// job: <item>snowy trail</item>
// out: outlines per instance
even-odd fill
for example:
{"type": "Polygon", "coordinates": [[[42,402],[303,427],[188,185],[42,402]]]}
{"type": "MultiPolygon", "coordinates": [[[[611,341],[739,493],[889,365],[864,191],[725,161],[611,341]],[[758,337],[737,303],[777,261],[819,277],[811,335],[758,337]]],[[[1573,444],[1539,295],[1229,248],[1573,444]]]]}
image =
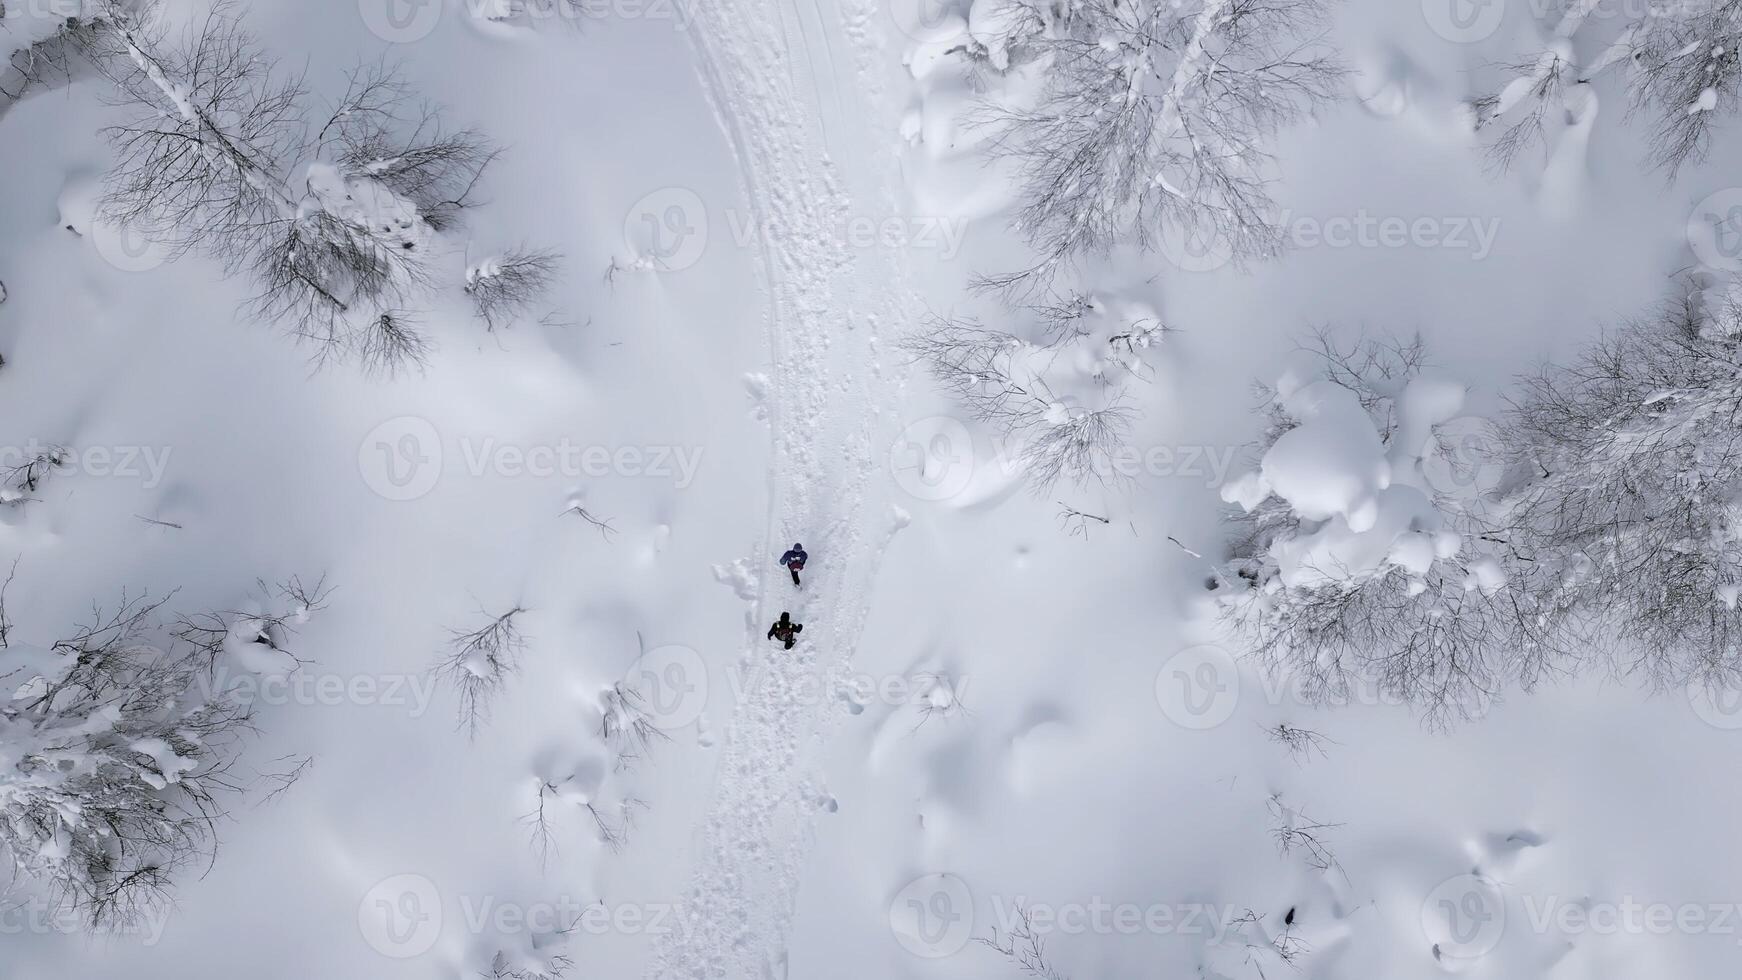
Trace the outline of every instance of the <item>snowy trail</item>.
{"type": "Polygon", "coordinates": [[[758,262],[769,299],[771,467],[766,530],[755,560],[763,578],[759,597],[749,605],[745,653],[733,686],[737,696],[716,772],[713,798],[691,841],[695,859],[683,914],[691,928],[666,935],[654,955],[649,977],[784,978],[786,945],[802,873],[813,843],[815,821],[831,804],[820,777],[821,749],[841,708],[818,682],[851,660],[866,616],[881,554],[891,532],[881,471],[890,396],[879,366],[878,333],[895,328],[909,303],[902,257],[883,250],[850,248],[840,230],[844,216],[893,214],[894,176],[863,161],[894,161],[888,150],[842,143],[862,132],[871,144],[896,132],[864,94],[877,86],[859,75],[877,64],[863,32],[835,22],[852,10],[826,10],[812,0],[712,0],[693,9],[689,33],[708,94],[735,152],[759,237],[758,262]],[[795,592],[774,558],[796,540],[812,554],[803,592],[795,592]],[[784,651],[762,634],[783,609],[806,625],[796,649],[784,651]],[[844,64],[833,52],[851,43],[857,57],[844,64]],[[843,176],[830,159],[861,168],[843,176]]]}

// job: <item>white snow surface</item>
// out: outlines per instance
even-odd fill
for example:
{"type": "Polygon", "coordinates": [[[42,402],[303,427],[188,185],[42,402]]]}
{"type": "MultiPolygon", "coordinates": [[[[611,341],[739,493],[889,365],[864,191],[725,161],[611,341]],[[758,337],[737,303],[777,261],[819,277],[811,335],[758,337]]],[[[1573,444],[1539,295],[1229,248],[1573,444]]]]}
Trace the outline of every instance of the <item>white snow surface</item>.
{"type": "MultiPolygon", "coordinates": [[[[1441,734],[1378,696],[1312,709],[1286,681],[1258,677],[1207,624],[1203,585],[1227,508],[1277,494],[1323,526],[1294,542],[1293,573],[1389,560],[1415,570],[1449,554],[1420,467],[1435,425],[1497,413],[1510,377],[1655,304],[1691,258],[1685,233],[1695,203],[1732,185],[1742,125],[1722,124],[1709,161],[1668,182],[1643,170],[1644,122],[1583,117],[1576,150],[1490,176],[1459,115],[1469,75],[1532,49],[1520,9],[1482,41],[1449,42],[1418,3],[1349,0],[1333,33],[1364,94],[1281,136],[1278,205],[1320,223],[1362,214],[1439,222],[1444,247],[1304,246],[1256,268],[1181,271],[1158,254],[1115,253],[1084,270],[1088,290],[1169,325],[1135,384],[1142,471],[1127,486],[1026,494],[1001,434],[967,421],[895,347],[929,310],[1000,315],[968,280],[1019,264],[1006,169],[983,161],[962,42],[999,38],[1017,4],[783,0],[591,4],[577,23],[538,3],[251,0],[249,27],[322,90],[357,60],[396,59],[416,91],[507,146],[456,244],[488,256],[520,242],[564,255],[548,317],[489,333],[467,310],[461,262],[421,319],[439,346],[425,371],[384,381],[339,363],[312,370],[305,349],[238,312],[247,286],[198,253],[173,260],[94,218],[113,109],[88,79],[0,109],[0,450],[66,445],[75,453],[27,502],[0,505],[0,568],[20,561],[7,601],[17,634],[1,661],[26,667],[91,611],[144,591],[181,613],[251,608],[258,581],[325,575],[334,592],[276,652],[233,642],[229,678],[259,690],[250,767],[305,753],[315,761],[294,787],[221,823],[217,861],[182,876],[172,911],[95,941],[18,889],[0,913],[0,978],[461,978],[572,962],[570,976],[780,980],[1017,977],[1018,967],[980,943],[1024,906],[1048,916],[1046,956],[1061,976],[1350,979],[1726,977],[1742,962],[1742,852],[1735,840],[1742,713],[1695,693],[1580,680],[1503,696],[1482,718],[1441,734]],[[1290,371],[1302,332],[1324,324],[1423,336],[1435,370],[1400,394],[1400,433],[1387,447],[1348,392],[1290,371]],[[528,648],[476,739],[454,725],[454,692],[429,680],[450,631],[519,604],[528,648]],[[1214,478],[1261,429],[1250,383],[1287,376],[1285,406],[1302,421],[1246,477],[1214,478]],[[670,725],[625,765],[600,734],[614,684],[634,685],[670,725]],[[1278,850],[1275,811],[1296,826],[1324,822],[1335,869],[1278,850]],[[1324,733],[1325,753],[1296,761],[1264,734],[1280,722],[1324,733]],[[556,843],[543,862],[527,838],[544,784],[556,843]],[[634,818],[621,848],[603,842],[586,806],[634,818]],[[792,652],[763,637],[783,609],[806,626],[792,652]],[[775,561],[796,540],[812,555],[800,591],[775,561]],[[1495,221],[1491,250],[1459,248],[1450,230],[1495,221]],[[1273,953],[1291,909],[1303,950],[1292,967],[1273,953]],[[1060,503],[1109,519],[1076,536],[1059,523],[1060,503]]],[[[43,35],[42,4],[6,2],[0,45],[43,35]]],[[[201,0],[165,0],[175,18],[197,16],[201,0]]],[[[182,763],[141,742],[169,779],[182,763]]],[[[1060,365],[1094,379],[1106,363],[1060,365]]]]}

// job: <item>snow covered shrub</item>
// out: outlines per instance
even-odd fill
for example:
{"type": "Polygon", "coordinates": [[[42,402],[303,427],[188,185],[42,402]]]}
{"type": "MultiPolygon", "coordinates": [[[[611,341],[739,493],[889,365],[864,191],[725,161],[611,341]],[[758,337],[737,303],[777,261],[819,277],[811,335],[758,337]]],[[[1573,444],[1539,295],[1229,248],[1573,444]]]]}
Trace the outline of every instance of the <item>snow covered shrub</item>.
{"type": "Polygon", "coordinates": [[[1527,60],[1505,67],[1509,78],[1497,91],[1472,100],[1475,127],[1493,133],[1488,149],[1497,168],[1509,167],[1521,152],[1548,145],[1550,128],[1563,118],[1569,126],[1587,123],[1598,108],[1592,83],[1613,68],[1626,68],[1629,112],[1647,118],[1652,135],[1649,160],[1672,174],[1685,164],[1704,159],[1717,119],[1735,114],[1741,92],[1742,0],[1653,0],[1624,20],[1598,15],[1600,0],[1567,0],[1553,30],[1544,38],[1541,50],[1527,60]],[[1590,31],[1619,23],[1620,27],[1604,37],[1590,38],[1590,31]],[[1595,52],[1587,61],[1578,56],[1580,46],[1595,52]]]}
{"type": "Polygon", "coordinates": [[[561,930],[543,932],[530,929],[521,929],[502,935],[496,949],[483,951],[475,956],[474,971],[468,975],[494,980],[560,980],[570,975],[574,962],[568,951],[573,925],[561,930]]]}
{"type": "Polygon", "coordinates": [[[355,70],[342,97],[323,114],[315,111],[301,77],[283,72],[242,26],[231,4],[220,3],[176,40],[149,9],[127,13],[119,3],[102,30],[94,31],[86,50],[117,87],[117,100],[137,115],[107,131],[119,159],[107,182],[106,218],[136,228],[173,252],[199,248],[257,283],[251,311],[319,344],[322,355],[362,352],[370,359],[418,357],[422,348],[380,331],[405,328],[406,319],[387,317],[431,284],[437,234],[453,226],[494,150],[478,133],[445,130],[436,111],[417,104],[392,69],[376,66],[355,70]]]}
{"type": "Polygon", "coordinates": [[[64,465],[69,457],[69,451],[63,447],[50,446],[26,454],[22,462],[0,469],[0,505],[18,505],[28,500],[56,469],[64,465]]]}
{"type": "Polygon", "coordinates": [[[1508,453],[1518,483],[1507,496],[1506,538],[1531,561],[1532,574],[1520,583],[1567,623],[1576,622],[1616,654],[1618,668],[1661,684],[1742,685],[1742,511],[1734,492],[1742,482],[1737,420],[1742,416],[1742,311],[1736,296],[1691,290],[1684,298],[1609,334],[1568,367],[1546,369],[1526,381],[1508,427],[1508,453]]]}
{"type": "Polygon", "coordinates": [[[1702,161],[1710,144],[1712,126],[1721,115],[1735,115],[1742,89],[1742,0],[1658,0],[1629,39],[1635,77],[1631,89],[1633,110],[1652,117],[1651,161],[1672,173],[1685,163],[1702,161]]]}
{"type": "Polygon", "coordinates": [[[1119,464],[1136,417],[1127,390],[1130,381],[1146,376],[1145,353],[1160,343],[1167,331],[1148,306],[1077,295],[1055,305],[1027,308],[1031,321],[1026,337],[981,326],[973,320],[932,316],[902,346],[928,368],[934,379],[976,419],[998,428],[1036,493],[1043,493],[1063,478],[1080,486],[1092,481],[1117,482],[1125,471],[1119,464]]]}
{"type": "Polygon", "coordinates": [[[453,685],[459,698],[458,723],[474,738],[479,728],[489,717],[491,702],[505,687],[508,679],[517,669],[526,641],[519,628],[518,618],[527,610],[517,606],[499,615],[487,615],[488,622],[475,629],[452,629],[449,647],[435,666],[436,677],[453,685]]]}
{"type": "Polygon", "coordinates": [[[33,90],[52,88],[67,84],[88,66],[80,56],[95,31],[105,26],[105,10],[116,5],[112,0],[90,0],[80,6],[64,1],[43,10],[40,0],[26,0],[9,6],[0,2],[0,35],[10,52],[0,70],[0,114],[33,90]]]}
{"type": "Polygon", "coordinates": [[[1282,244],[1268,191],[1266,140],[1281,126],[1334,94],[1342,71],[1318,43],[1326,9],[1321,0],[1087,0],[1066,4],[977,0],[970,18],[970,32],[986,57],[1038,77],[1038,95],[989,101],[984,121],[997,130],[990,152],[1012,158],[1019,167],[1022,197],[1016,223],[1042,257],[1033,268],[990,281],[991,286],[1026,288],[1045,285],[1073,257],[1104,252],[1125,240],[1147,247],[1160,235],[1192,236],[1225,244],[1234,257],[1268,257],[1282,244]]]}
{"type": "Polygon", "coordinates": [[[1531,614],[1506,587],[1510,556],[1486,532],[1475,512],[1437,492],[1423,476],[1423,459],[1437,448],[1433,426],[1456,415],[1462,406],[1463,387],[1422,375],[1420,345],[1362,344],[1345,350],[1321,336],[1316,372],[1289,372],[1272,389],[1271,427],[1260,442],[1258,468],[1224,487],[1223,498],[1242,507],[1227,573],[1218,579],[1225,622],[1248,641],[1261,668],[1292,680],[1312,702],[1345,703],[1359,692],[1416,706],[1431,725],[1479,711],[1509,680],[1528,684],[1540,673],[1547,651],[1536,640],[1531,614]]]}
{"type": "Polygon", "coordinates": [[[491,331],[517,319],[546,291],[555,275],[558,256],[553,251],[516,249],[473,265],[467,270],[465,292],[471,297],[476,314],[491,331]]]}
{"type": "Polygon", "coordinates": [[[209,691],[206,660],[181,645],[155,643],[153,619],[160,604],[124,600],[119,610],[44,648],[11,641],[9,623],[0,626],[0,763],[0,840],[19,884],[31,878],[44,884],[52,900],[101,926],[123,924],[165,907],[175,875],[212,854],[214,822],[223,814],[223,799],[245,788],[231,776],[240,738],[251,730],[248,708],[209,691]]]}

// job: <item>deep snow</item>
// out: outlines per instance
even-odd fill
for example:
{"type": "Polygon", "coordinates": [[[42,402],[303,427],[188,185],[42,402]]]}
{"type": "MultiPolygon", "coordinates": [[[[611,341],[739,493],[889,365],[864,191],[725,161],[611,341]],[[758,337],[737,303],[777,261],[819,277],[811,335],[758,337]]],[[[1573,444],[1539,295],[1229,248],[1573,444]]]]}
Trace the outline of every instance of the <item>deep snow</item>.
{"type": "MultiPolygon", "coordinates": [[[[1303,975],[1321,978],[1719,976],[1739,963],[1741,868],[1727,771],[1742,725],[1725,707],[1588,680],[1509,698],[1444,735],[1392,704],[1316,709],[1231,662],[1204,624],[1204,556],[1218,554],[1224,467],[1260,430],[1250,383],[1278,378],[1302,332],[1317,325],[1423,334],[1438,374],[1465,386],[1464,416],[1492,414],[1511,375],[1661,298],[1669,275],[1699,260],[1685,233],[1696,203],[1728,187],[1736,130],[1672,184],[1643,168],[1642,134],[1605,98],[1584,150],[1492,178],[1457,123],[1457,103],[1532,36],[1521,4],[1476,44],[1437,35],[1432,4],[1350,0],[1336,20],[1355,98],[1282,137],[1279,199],[1300,232],[1290,255],[1259,267],[1180,271],[1163,256],[1117,255],[1087,273],[1095,290],[1155,309],[1172,330],[1150,355],[1137,445],[1158,449],[1128,491],[1022,492],[992,433],[967,425],[894,345],[928,311],[1000,316],[966,281],[1019,260],[1001,213],[1008,191],[959,120],[971,96],[940,40],[958,28],[939,8],[742,0],[691,8],[611,0],[580,25],[481,23],[471,2],[432,3],[395,22],[375,0],[253,0],[248,24],[315,81],[381,53],[401,60],[420,91],[507,145],[462,242],[473,260],[528,242],[565,255],[549,318],[488,334],[451,291],[427,318],[440,348],[425,374],[384,382],[339,365],[312,371],[303,350],[236,313],[245,287],[196,254],[167,263],[100,226],[91,200],[110,153],[94,132],[111,116],[94,82],[33,96],[0,114],[0,447],[66,444],[82,454],[25,507],[0,507],[0,558],[21,557],[10,605],[28,642],[48,641],[123,589],[167,593],[181,612],[245,605],[259,580],[326,574],[333,600],[294,637],[301,678],[263,698],[253,762],[306,752],[317,761],[291,793],[234,814],[211,872],[182,882],[174,914],[135,936],[85,939],[27,902],[0,914],[0,973],[9,978],[472,977],[499,949],[530,956],[534,932],[580,919],[566,946],[578,976],[1009,977],[1017,968],[969,939],[1006,924],[1018,902],[1061,918],[1046,944],[1053,967],[1070,976],[1252,975],[1251,937],[1295,908],[1303,975]],[[427,681],[448,629],[516,603],[526,608],[527,657],[475,742],[454,727],[452,693],[427,681]],[[599,738],[601,692],[624,677],[649,686],[671,736],[621,768],[599,738]],[[1338,868],[1322,872],[1272,839],[1272,795],[1328,829],[1338,868]],[[536,805],[535,776],[569,780],[557,849],[541,868],[522,818],[536,805]],[[576,800],[641,801],[627,845],[615,853],[597,841],[576,800]],[[1394,246],[1336,236],[1361,218],[1432,218],[1435,237],[1394,246]],[[1284,721],[1331,738],[1322,757],[1293,760],[1262,731],[1284,721]],[[791,656],[761,638],[782,608],[807,625],[791,656]],[[813,554],[796,596],[773,558],[797,539],[813,554]],[[1079,537],[1058,522],[1059,500],[1110,519],[1079,537]],[[613,522],[610,536],[565,512],[576,505],[613,522]]],[[[7,2],[8,29],[35,8],[7,2]]]]}

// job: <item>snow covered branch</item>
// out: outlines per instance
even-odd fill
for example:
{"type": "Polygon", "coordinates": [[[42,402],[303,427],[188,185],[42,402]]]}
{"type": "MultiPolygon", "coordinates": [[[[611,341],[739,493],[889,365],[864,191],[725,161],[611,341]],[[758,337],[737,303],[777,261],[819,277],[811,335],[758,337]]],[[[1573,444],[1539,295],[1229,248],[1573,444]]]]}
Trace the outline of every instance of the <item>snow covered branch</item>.
{"type": "Polygon", "coordinates": [[[527,611],[522,607],[516,606],[506,612],[490,617],[485,625],[472,629],[451,629],[452,637],[448,651],[437,664],[435,669],[437,678],[453,683],[459,699],[459,722],[474,738],[481,724],[488,720],[491,700],[504,688],[508,678],[516,669],[527,642],[519,630],[518,617],[527,611]]]}
{"type": "Polygon", "coordinates": [[[1041,256],[1035,266],[985,283],[1022,292],[1042,289],[1072,260],[1128,241],[1147,247],[1161,234],[1189,235],[1225,244],[1234,258],[1261,258],[1279,251],[1282,236],[1272,222],[1266,141],[1279,127],[1333,95],[1343,71],[1318,42],[1326,11],[1321,0],[1136,0],[1086,0],[1049,16],[1014,17],[996,48],[1024,52],[1045,76],[1039,97],[1026,104],[989,103],[981,122],[995,128],[990,152],[1016,162],[1024,189],[1016,223],[1041,256]]]}
{"type": "Polygon", "coordinates": [[[1462,387],[1420,375],[1421,350],[1416,344],[1366,344],[1343,350],[1322,337],[1315,372],[1287,375],[1276,388],[1271,428],[1260,443],[1258,469],[1223,489],[1223,498],[1241,505],[1222,604],[1226,623],[1249,641],[1261,669],[1296,680],[1309,700],[1344,704],[1355,690],[1368,690],[1416,706],[1434,726],[1480,711],[1509,681],[1529,685],[1549,668],[1561,646],[1551,643],[1529,598],[1506,588],[1517,554],[1496,546],[1477,514],[1442,496],[1423,479],[1423,461],[1438,449],[1433,426],[1455,415],[1462,402],[1462,387]]]}
{"type": "Polygon", "coordinates": [[[1125,448],[1138,415],[1129,398],[1129,382],[1148,371],[1143,359],[1151,348],[1161,343],[1166,332],[1152,312],[1139,304],[1127,305],[1077,295],[1057,303],[1031,307],[1037,341],[985,327],[970,319],[931,316],[902,345],[915,360],[924,364],[940,387],[964,406],[973,419],[993,426],[1014,445],[1014,454],[1034,491],[1042,494],[1063,479],[1080,486],[1090,482],[1115,483],[1125,475],[1115,463],[1125,448]]]}
{"type": "MultiPolygon", "coordinates": [[[[0,684],[0,758],[0,845],[13,866],[15,888],[33,880],[45,886],[50,901],[101,927],[125,925],[164,910],[177,875],[213,856],[215,823],[225,814],[225,800],[247,792],[251,783],[235,776],[240,741],[253,730],[248,706],[213,688],[210,659],[159,626],[161,603],[123,597],[115,610],[93,609],[91,620],[68,637],[39,647],[17,641],[10,621],[0,611],[0,646],[6,652],[0,684]]],[[[300,769],[271,777],[281,791],[300,769]]]]}
{"type": "Polygon", "coordinates": [[[1742,517],[1726,489],[1742,481],[1742,442],[1735,423],[1742,413],[1742,305],[1721,291],[1692,291],[1653,314],[1628,323],[1588,348],[1575,363],[1527,378],[1507,428],[1507,456],[1520,483],[1507,498],[1504,533],[1511,546],[1532,557],[1536,572],[1520,584],[1558,619],[1616,657],[1618,669],[1660,685],[1742,686],[1742,517]]]}
{"type": "Polygon", "coordinates": [[[242,25],[233,4],[219,3],[176,39],[150,9],[133,13],[117,3],[105,27],[92,31],[86,50],[115,84],[118,102],[136,116],[107,130],[119,161],[109,177],[104,218],[139,230],[174,253],[198,248],[257,284],[248,310],[316,343],[322,356],[355,355],[378,371],[418,363],[427,351],[402,308],[432,285],[436,235],[455,226],[494,150],[479,133],[444,128],[437,110],[417,102],[392,68],[378,65],[353,70],[344,93],[324,115],[315,113],[305,78],[283,71],[242,25]]]}

